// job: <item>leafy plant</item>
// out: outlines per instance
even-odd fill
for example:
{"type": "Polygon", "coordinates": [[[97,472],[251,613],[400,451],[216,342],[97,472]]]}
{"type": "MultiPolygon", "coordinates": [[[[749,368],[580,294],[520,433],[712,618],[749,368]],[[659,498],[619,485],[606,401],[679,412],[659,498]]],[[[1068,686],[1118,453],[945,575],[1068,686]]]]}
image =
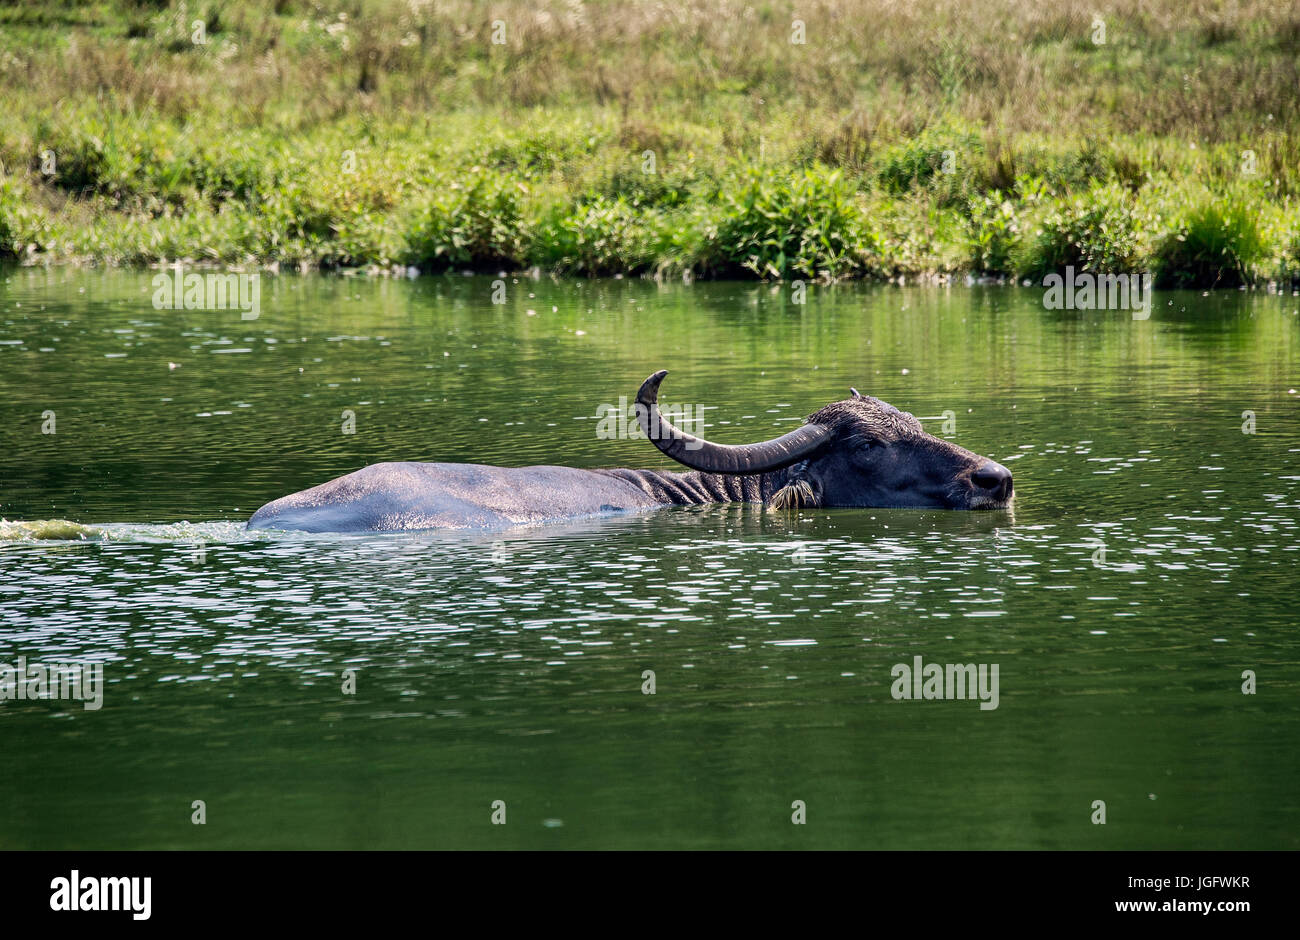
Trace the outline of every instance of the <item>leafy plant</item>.
{"type": "Polygon", "coordinates": [[[642,271],[651,266],[658,257],[657,235],[660,221],[653,212],[640,209],[623,199],[598,196],[588,202],[553,213],[540,234],[534,255],[538,261],[558,269],[589,275],[642,271]]]}
{"type": "Polygon", "coordinates": [[[404,259],[406,263],[436,270],[458,265],[481,266],[520,265],[525,259],[530,227],[521,211],[521,197],[528,191],[523,184],[476,168],[465,177],[429,188],[412,213],[404,232],[406,244],[404,259]]]}
{"type": "Polygon", "coordinates": [[[712,223],[713,233],[703,249],[702,267],[722,273],[744,271],[766,278],[784,278],[790,276],[834,278],[848,276],[862,267],[863,242],[861,220],[853,191],[838,172],[818,165],[786,175],[766,168],[749,167],[738,171],[723,189],[720,207],[712,223]]]}
{"type": "Polygon", "coordinates": [[[1034,278],[1072,266],[1077,270],[1101,273],[1118,273],[1140,271],[1145,267],[1148,254],[1147,244],[1150,220],[1127,189],[1111,183],[1077,196],[1049,201],[1038,216],[1031,230],[1025,232],[1017,248],[1013,250],[1013,265],[1018,274],[1034,278]]]}
{"type": "Polygon", "coordinates": [[[1016,207],[1010,199],[1003,198],[1001,193],[971,199],[969,226],[970,266],[977,272],[1004,274],[1013,272],[1012,255],[1021,240],[1021,219],[1016,207]]]}
{"type": "Polygon", "coordinates": [[[1208,194],[1185,211],[1176,228],[1163,239],[1155,252],[1156,268],[1159,282],[1171,286],[1194,287],[1234,286],[1254,281],[1256,264],[1267,254],[1261,233],[1257,214],[1239,195],[1217,196],[1208,194]]]}

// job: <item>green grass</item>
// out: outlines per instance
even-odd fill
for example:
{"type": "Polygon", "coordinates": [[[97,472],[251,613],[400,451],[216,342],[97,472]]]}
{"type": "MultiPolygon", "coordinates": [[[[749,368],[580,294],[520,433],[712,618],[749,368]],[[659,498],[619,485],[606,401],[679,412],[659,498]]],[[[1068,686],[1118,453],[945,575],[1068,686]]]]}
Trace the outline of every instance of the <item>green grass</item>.
{"type": "Polygon", "coordinates": [[[532,268],[582,275],[632,274],[824,280],[969,272],[1034,279],[1066,265],[1107,272],[1153,270],[1167,284],[1208,286],[1295,279],[1300,268],[1300,20],[1265,2],[1124,2],[1102,7],[1069,0],[1049,11],[1028,0],[946,0],[917,12],[882,0],[747,4],[726,0],[608,3],[376,0],[372,2],[96,0],[60,3],[0,7],[0,78],[9,93],[0,122],[0,253],[24,260],[148,264],[181,257],[224,264],[487,270],[532,268]],[[1091,42],[1097,12],[1107,21],[1107,44],[1091,42]],[[790,43],[794,19],[803,20],[807,44],[790,43]],[[505,44],[492,43],[494,19],[505,23],[505,44]]]}
{"type": "Polygon", "coordinates": [[[1220,198],[1209,195],[1191,206],[1178,220],[1177,227],[1167,232],[1155,253],[1155,266],[1161,281],[1174,286],[1205,285],[1235,286],[1253,282],[1266,253],[1264,236],[1250,200],[1234,195],[1220,198]]]}

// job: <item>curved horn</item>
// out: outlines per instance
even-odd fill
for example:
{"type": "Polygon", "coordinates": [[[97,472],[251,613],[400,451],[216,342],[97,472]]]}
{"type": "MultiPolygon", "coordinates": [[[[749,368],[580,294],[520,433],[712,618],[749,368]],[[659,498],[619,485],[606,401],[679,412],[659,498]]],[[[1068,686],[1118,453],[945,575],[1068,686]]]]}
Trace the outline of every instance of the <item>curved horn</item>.
{"type": "Polygon", "coordinates": [[[658,388],[667,371],[662,369],[646,379],[637,394],[637,417],[643,432],[664,454],[692,469],[713,473],[738,474],[757,474],[782,468],[807,458],[827,442],[832,432],[818,424],[807,424],[778,438],[748,445],[727,445],[712,443],[679,430],[660,414],[657,403],[658,388]]]}

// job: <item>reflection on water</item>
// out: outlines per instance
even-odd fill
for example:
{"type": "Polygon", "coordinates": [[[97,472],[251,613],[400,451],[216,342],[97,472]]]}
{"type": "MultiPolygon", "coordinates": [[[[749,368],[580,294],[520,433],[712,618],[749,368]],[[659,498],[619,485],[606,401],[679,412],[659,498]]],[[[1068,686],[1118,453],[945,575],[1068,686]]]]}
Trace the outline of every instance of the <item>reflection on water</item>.
{"type": "Polygon", "coordinates": [[[1149,322],[1117,314],[1044,311],[1033,291],[823,288],[798,307],[778,290],[751,285],[511,282],[510,303],[492,306],[490,280],[460,277],[401,282],[296,277],[268,280],[256,322],[221,313],[153,311],[146,274],[8,271],[0,295],[0,567],[0,662],[103,662],[107,692],[98,712],[64,701],[0,701],[3,740],[35,773],[0,780],[4,847],[1279,847],[1297,846],[1298,642],[1292,601],[1298,534],[1295,300],[1242,294],[1160,295],[1149,322]],[[954,440],[1013,469],[1019,502],[1012,513],[846,510],[773,513],[746,506],[691,508],[498,532],[339,536],[245,531],[243,521],[260,503],[384,458],[669,467],[644,440],[598,440],[595,414],[658,368],[671,368],[663,399],[703,406],[708,436],[731,443],[774,436],[853,385],[919,415],[938,434],[949,411],[954,440]],[[890,669],[917,656],[934,663],[999,663],[999,708],[982,712],[975,701],[894,701],[890,669]],[[790,825],[792,801],[807,803],[808,825],[790,825]],[[208,825],[190,824],[193,800],[206,801],[208,825]],[[1093,800],[1107,802],[1107,825],[1090,824],[1093,800]],[[507,826],[490,823],[496,799],[508,804],[507,826]],[[1257,694],[1242,695],[1244,670],[1256,674],[1257,694]]]}

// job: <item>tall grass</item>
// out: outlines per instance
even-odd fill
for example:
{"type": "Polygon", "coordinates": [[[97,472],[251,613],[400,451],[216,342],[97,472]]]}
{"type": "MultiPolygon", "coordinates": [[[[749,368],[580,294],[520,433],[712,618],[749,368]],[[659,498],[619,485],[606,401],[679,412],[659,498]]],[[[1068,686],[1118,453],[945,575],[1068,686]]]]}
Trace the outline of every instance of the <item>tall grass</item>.
{"type": "Polygon", "coordinates": [[[1250,204],[1237,193],[1220,198],[1208,193],[1187,209],[1177,221],[1177,226],[1166,233],[1155,254],[1155,267],[1162,282],[1172,286],[1235,286],[1256,280],[1258,265],[1263,261],[1267,251],[1259,221],[1250,204]]]}
{"type": "Polygon", "coordinates": [[[0,7],[0,80],[9,93],[0,124],[0,255],[142,264],[177,256],[234,263],[499,269],[536,266],[579,274],[640,273],[820,279],[959,271],[1035,277],[1064,265],[1111,270],[1158,270],[1166,283],[1212,285],[1294,276],[1300,158],[1300,12],[1259,0],[1123,0],[1042,5],[1029,0],[940,0],[917,8],[884,0],[634,0],[619,4],[553,0],[274,0],[96,0],[33,3],[0,7]],[[1104,20],[1106,42],[1097,44],[1094,17],[1104,20]]]}

